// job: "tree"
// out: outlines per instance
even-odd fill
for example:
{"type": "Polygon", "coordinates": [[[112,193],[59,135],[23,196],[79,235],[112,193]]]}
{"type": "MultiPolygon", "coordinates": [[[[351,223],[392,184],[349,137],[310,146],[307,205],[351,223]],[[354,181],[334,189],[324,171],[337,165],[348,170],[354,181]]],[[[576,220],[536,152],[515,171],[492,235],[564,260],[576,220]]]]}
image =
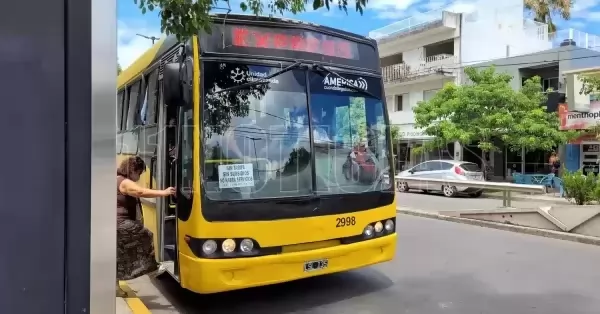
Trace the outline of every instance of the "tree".
{"type": "MultiPolygon", "coordinates": [[[[231,11],[230,0],[134,0],[144,14],[149,11],[159,10],[159,15],[161,19],[161,32],[168,34],[174,34],[180,39],[187,38],[197,33],[201,30],[210,31],[210,23],[209,12],[212,10],[223,10],[224,13],[231,11]]],[[[250,12],[257,15],[265,13],[274,14],[282,14],[286,12],[290,12],[294,14],[305,12],[309,0],[274,0],[270,1],[256,0],[242,0],[239,5],[244,12],[250,12]]],[[[324,7],[329,10],[332,5],[337,6],[341,10],[347,13],[347,9],[349,4],[349,0],[312,0],[312,7],[314,11],[324,7]]],[[[362,14],[368,0],[354,0],[356,11],[362,14]]]]}
{"type": "Polygon", "coordinates": [[[553,15],[558,15],[566,20],[570,19],[571,9],[573,2],[570,0],[524,0],[524,4],[525,8],[529,10],[533,13],[534,17],[534,21],[548,24],[548,32],[552,33],[556,32],[556,26],[553,22],[553,15]]]}
{"type": "Polygon", "coordinates": [[[446,85],[429,101],[421,102],[414,108],[416,127],[422,128],[427,135],[433,136],[433,140],[424,143],[423,149],[428,150],[443,147],[448,143],[458,141],[464,148],[468,144],[476,144],[482,151],[482,164],[485,170],[487,162],[483,155],[498,150],[494,139],[500,139],[510,150],[519,150],[523,148],[527,150],[550,150],[557,145],[565,143],[577,134],[572,131],[560,131],[558,115],[554,113],[547,113],[545,107],[540,105],[546,101],[542,91],[539,77],[528,80],[519,91],[513,90],[510,85],[512,77],[506,74],[496,72],[494,66],[480,71],[468,67],[465,71],[472,84],[457,86],[451,83],[446,85]]]}
{"type": "Polygon", "coordinates": [[[122,69],[119,63],[117,63],[117,74],[119,75],[122,71],[122,69]]]}
{"type": "Polygon", "coordinates": [[[578,78],[582,83],[582,87],[580,91],[578,92],[581,94],[585,94],[600,93],[600,77],[598,73],[593,73],[591,74],[583,74],[578,76],[578,78]]]}
{"type": "Polygon", "coordinates": [[[395,143],[401,139],[400,132],[400,127],[396,125],[392,125],[390,130],[391,134],[391,138],[393,143],[395,143]]]}

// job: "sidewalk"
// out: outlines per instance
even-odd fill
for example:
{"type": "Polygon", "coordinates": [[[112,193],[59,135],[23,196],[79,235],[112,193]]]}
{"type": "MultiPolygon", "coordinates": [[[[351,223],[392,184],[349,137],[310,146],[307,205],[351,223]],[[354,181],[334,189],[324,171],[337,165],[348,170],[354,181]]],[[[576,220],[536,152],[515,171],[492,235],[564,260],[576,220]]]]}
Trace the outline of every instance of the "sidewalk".
{"type": "Polygon", "coordinates": [[[116,314],[149,314],[151,313],[148,309],[137,296],[135,292],[128,286],[126,282],[121,281],[119,284],[122,290],[123,290],[127,293],[127,297],[122,298],[118,297],[116,299],[116,314]]]}
{"type": "Polygon", "coordinates": [[[133,312],[128,305],[124,298],[117,297],[116,300],[116,314],[134,314],[133,312]]]}

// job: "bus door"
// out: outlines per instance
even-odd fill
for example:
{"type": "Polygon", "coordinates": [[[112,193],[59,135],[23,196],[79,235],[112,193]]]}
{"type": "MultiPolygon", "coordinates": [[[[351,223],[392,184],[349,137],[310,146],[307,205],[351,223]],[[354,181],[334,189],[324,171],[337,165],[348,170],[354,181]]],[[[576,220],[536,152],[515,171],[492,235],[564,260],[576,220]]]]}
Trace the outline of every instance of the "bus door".
{"type": "MultiPolygon", "coordinates": [[[[165,159],[164,184],[163,188],[177,186],[178,143],[178,133],[179,125],[177,122],[178,108],[174,106],[165,106],[164,111],[166,115],[165,119],[164,138],[165,145],[162,153],[165,159]]],[[[177,196],[169,196],[165,201],[162,230],[163,236],[163,262],[167,262],[171,261],[176,262],[177,258],[177,196]]]]}

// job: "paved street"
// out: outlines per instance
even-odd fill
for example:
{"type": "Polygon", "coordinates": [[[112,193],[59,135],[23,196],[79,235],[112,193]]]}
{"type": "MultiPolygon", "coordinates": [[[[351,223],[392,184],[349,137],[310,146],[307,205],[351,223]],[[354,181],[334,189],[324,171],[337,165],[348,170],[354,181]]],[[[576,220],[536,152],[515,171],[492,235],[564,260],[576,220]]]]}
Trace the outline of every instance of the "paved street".
{"type": "MultiPolygon", "coordinates": [[[[400,215],[398,219],[399,240],[397,257],[393,262],[355,271],[262,288],[208,296],[200,296],[179,289],[173,281],[168,278],[152,282],[145,278],[134,281],[130,284],[153,314],[176,313],[256,313],[389,314],[513,314],[598,314],[600,307],[600,247],[443,221],[400,215]]],[[[435,199],[435,196],[406,196],[413,199],[424,197],[435,199]]],[[[448,204],[448,199],[440,198],[439,205],[448,204]]]]}
{"type": "MultiPolygon", "coordinates": [[[[425,194],[421,192],[410,192],[406,193],[397,193],[397,203],[400,208],[417,209],[428,211],[460,210],[477,209],[489,210],[490,209],[495,209],[502,205],[502,199],[487,198],[484,196],[477,198],[471,198],[467,196],[460,196],[452,198],[445,197],[441,194],[425,194]]],[[[512,206],[518,208],[533,208],[541,206],[550,206],[550,203],[536,200],[518,201],[512,200],[512,206]]]]}

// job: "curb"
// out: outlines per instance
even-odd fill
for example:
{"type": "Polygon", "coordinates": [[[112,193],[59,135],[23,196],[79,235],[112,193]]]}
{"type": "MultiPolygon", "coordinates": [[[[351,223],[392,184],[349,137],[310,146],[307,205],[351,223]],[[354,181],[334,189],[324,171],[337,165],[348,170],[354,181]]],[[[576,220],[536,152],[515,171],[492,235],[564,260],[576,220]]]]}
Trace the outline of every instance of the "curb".
{"type": "Polygon", "coordinates": [[[121,289],[127,293],[127,297],[123,298],[126,302],[130,309],[133,314],[151,314],[150,310],[149,310],[137,296],[133,290],[128,286],[126,282],[122,281],[119,281],[119,285],[121,289]]]}
{"type": "Polygon", "coordinates": [[[447,216],[435,213],[412,209],[401,209],[397,208],[397,213],[446,221],[466,224],[483,227],[532,235],[575,242],[600,246],[600,238],[596,237],[574,234],[550,230],[527,227],[486,221],[467,218],[463,218],[447,216]]]}

